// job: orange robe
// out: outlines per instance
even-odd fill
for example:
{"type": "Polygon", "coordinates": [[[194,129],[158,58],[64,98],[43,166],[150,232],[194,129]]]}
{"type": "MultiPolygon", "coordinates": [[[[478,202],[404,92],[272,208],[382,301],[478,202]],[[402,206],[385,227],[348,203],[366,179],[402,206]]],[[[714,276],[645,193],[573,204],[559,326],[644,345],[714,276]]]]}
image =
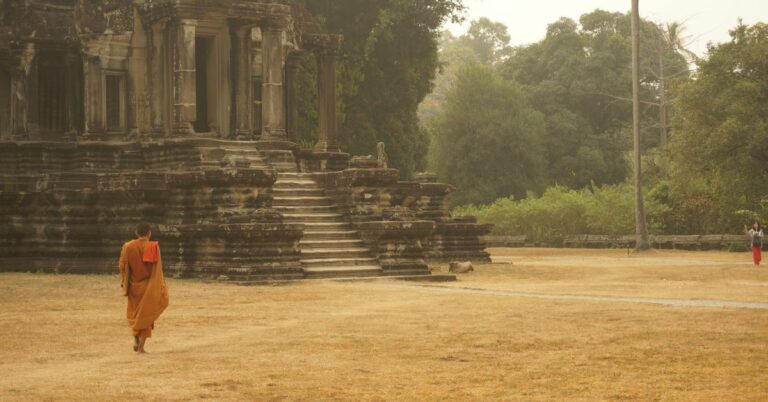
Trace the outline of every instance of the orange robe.
{"type": "Polygon", "coordinates": [[[140,336],[151,337],[155,321],[167,307],[169,302],[169,295],[167,286],[164,279],[162,259],[157,248],[156,262],[144,262],[145,249],[158,246],[153,242],[149,242],[145,237],[124,243],[120,254],[119,265],[121,277],[121,286],[127,299],[127,318],[134,336],[140,336]]]}

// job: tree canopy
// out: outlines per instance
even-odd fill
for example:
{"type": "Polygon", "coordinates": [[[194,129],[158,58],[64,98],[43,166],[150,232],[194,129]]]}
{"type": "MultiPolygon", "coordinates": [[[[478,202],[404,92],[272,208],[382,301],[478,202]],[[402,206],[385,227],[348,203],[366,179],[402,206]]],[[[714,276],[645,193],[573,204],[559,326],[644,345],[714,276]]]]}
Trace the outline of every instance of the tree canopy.
{"type": "Polygon", "coordinates": [[[458,186],[462,190],[454,195],[456,203],[479,203],[510,195],[523,199],[529,190],[542,190],[544,168],[543,151],[541,141],[545,129],[543,116],[529,106],[522,91],[513,83],[504,80],[489,67],[470,63],[459,72],[441,113],[431,126],[433,150],[431,154],[432,165],[443,179],[458,186]]]}
{"type": "MultiPolygon", "coordinates": [[[[417,107],[432,88],[432,82],[438,67],[437,47],[440,27],[445,20],[457,21],[463,8],[461,0],[369,0],[364,2],[351,0],[305,0],[304,4],[318,19],[326,31],[343,34],[345,39],[338,67],[339,78],[338,82],[340,126],[339,139],[345,151],[355,154],[369,154],[375,152],[375,144],[380,141],[386,144],[392,166],[400,169],[405,176],[424,167],[428,141],[427,134],[418,126],[417,107]]],[[[314,61],[310,56],[302,66],[300,84],[301,104],[299,122],[301,141],[314,142],[316,121],[315,100],[314,61]]]]}
{"type": "MultiPolygon", "coordinates": [[[[495,79],[515,89],[519,102],[506,110],[536,110],[543,125],[534,139],[523,137],[524,145],[517,145],[518,138],[509,134],[513,130],[487,124],[484,109],[495,110],[494,101],[460,89],[466,79],[460,74],[435,127],[458,137],[446,138],[435,132],[433,148],[452,150],[454,159],[463,158],[461,151],[482,153],[479,164],[507,163],[503,156],[520,157],[508,148],[501,155],[489,150],[499,143],[473,148],[481,136],[508,140],[513,148],[521,146],[530,153],[540,152],[541,163],[520,164],[506,169],[525,169],[528,190],[548,189],[541,193],[534,193],[523,200],[504,200],[508,194],[519,198],[520,186],[492,168],[482,177],[471,166],[456,164],[450,157],[433,163],[459,176],[454,179],[469,194],[460,201],[490,204],[485,207],[468,207],[459,211],[477,213],[481,221],[497,223],[500,217],[511,220],[499,226],[500,233],[545,236],[535,228],[560,220],[585,224],[558,228],[562,234],[595,233],[629,233],[631,204],[628,197],[631,186],[622,172],[629,143],[628,65],[630,54],[626,37],[628,26],[626,15],[596,11],[581,17],[580,23],[564,18],[550,25],[545,40],[515,50],[509,59],[496,68],[495,79]],[[471,98],[473,103],[457,107],[454,97],[471,98]],[[499,199],[494,204],[488,200],[495,194],[499,199]],[[544,176],[544,183],[530,183],[544,176]]],[[[768,221],[768,63],[768,24],[738,25],[731,33],[730,42],[709,46],[707,58],[692,57],[685,51],[679,26],[673,23],[663,26],[644,22],[641,82],[645,131],[644,184],[653,233],[696,234],[740,232],[742,225],[753,220],[768,221]],[[671,118],[669,144],[665,147],[655,130],[662,128],[661,112],[665,104],[671,118]],[[699,69],[690,74],[687,65],[694,58],[699,69]]],[[[470,87],[501,96],[477,82],[470,87]]],[[[526,155],[527,160],[535,160],[537,155],[526,155]]]]}
{"type": "Polygon", "coordinates": [[[768,24],[759,23],[752,26],[739,25],[731,33],[731,42],[709,47],[709,58],[700,62],[699,68],[693,79],[680,85],[677,105],[676,135],[671,138],[669,154],[672,164],[669,176],[672,184],[671,189],[677,218],[674,223],[679,229],[706,232],[740,225],[763,214],[763,219],[768,218],[760,206],[762,201],[768,211],[768,118],[768,24]]]}
{"type": "MultiPolygon", "coordinates": [[[[619,183],[627,177],[629,167],[624,156],[631,146],[629,126],[632,120],[631,97],[631,56],[630,19],[628,14],[597,10],[581,16],[579,23],[567,18],[562,18],[549,25],[545,39],[540,42],[517,49],[514,54],[500,69],[504,77],[521,85],[535,107],[545,114],[547,122],[545,143],[550,183],[577,188],[594,183],[599,185],[619,183]]],[[[673,48],[658,45],[665,42],[662,31],[654,22],[642,21],[642,99],[646,105],[657,102],[659,83],[658,65],[662,62],[669,65],[669,71],[683,78],[687,73],[687,65],[681,55],[673,48]]],[[[659,107],[645,107],[643,111],[644,127],[658,127],[659,107]]],[[[658,136],[646,136],[645,146],[658,146],[658,136]]]]}

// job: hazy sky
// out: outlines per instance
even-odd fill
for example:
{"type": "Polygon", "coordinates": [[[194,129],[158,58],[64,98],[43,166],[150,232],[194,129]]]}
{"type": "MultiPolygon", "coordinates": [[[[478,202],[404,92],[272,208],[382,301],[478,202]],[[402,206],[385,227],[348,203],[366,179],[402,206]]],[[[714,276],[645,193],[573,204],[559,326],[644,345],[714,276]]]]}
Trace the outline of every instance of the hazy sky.
{"type": "MultiPolygon", "coordinates": [[[[640,17],[661,23],[675,21],[684,22],[690,49],[700,55],[705,55],[707,41],[717,43],[729,40],[728,31],[736,25],[739,17],[748,25],[759,21],[768,22],[768,0],[640,0],[640,17]]],[[[578,21],[579,16],[598,8],[610,11],[627,12],[631,6],[630,0],[464,0],[467,10],[467,21],[461,26],[449,26],[450,30],[456,34],[464,33],[469,21],[484,16],[507,25],[514,46],[535,42],[544,37],[547,25],[563,15],[578,21]]]]}

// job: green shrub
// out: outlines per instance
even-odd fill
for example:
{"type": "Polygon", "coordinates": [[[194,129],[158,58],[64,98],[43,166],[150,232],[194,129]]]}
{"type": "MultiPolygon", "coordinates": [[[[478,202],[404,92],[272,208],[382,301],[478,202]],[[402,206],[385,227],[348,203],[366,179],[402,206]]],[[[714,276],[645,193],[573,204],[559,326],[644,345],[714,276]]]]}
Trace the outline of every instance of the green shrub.
{"type": "MultiPolygon", "coordinates": [[[[520,200],[500,199],[490,205],[480,206],[469,205],[454,209],[453,215],[475,215],[481,223],[494,223],[493,235],[527,235],[532,241],[553,244],[560,244],[566,236],[581,234],[622,235],[634,233],[635,229],[634,214],[634,194],[632,185],[626,184],[608,185],[591,189],[575,190],[560,186],[551,187],[540,196],[529,194],[527,198],[520,200]]],[[[663,218],[670,208],[659,199],[652,197],[646,197],[646,213],[650,231],[654,233],[663,233],[663,218]]]]}

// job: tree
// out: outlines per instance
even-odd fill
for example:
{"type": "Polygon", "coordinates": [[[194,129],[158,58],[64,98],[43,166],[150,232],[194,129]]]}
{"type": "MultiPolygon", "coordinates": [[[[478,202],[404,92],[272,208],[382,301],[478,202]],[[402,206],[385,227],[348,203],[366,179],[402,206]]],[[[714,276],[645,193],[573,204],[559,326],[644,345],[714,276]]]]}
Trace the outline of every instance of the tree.
{"type": "MultiPolygon", "coordinates": [[[[504,77],[519,84],[534,107],[545,115],[547,130],[544,139],[550,184],[579,188],[584,186],[622,183],[629,175],[630,168],[625,156],[632,151],[632,133],[631,18],[629,14],[595,10],[580,17],[578,22],[563,17],[548,26],[546,36],[542,41],[514,50],[513,55],[498,68],[504,77]]],[[[683,78],[687,76],[686,64],[678,48],[657,45],[664,35],[656,23],[640,19],[641,62],[640,97],[642,104],[658,106],[661,85],[657,66],[661,60],[666,68],[664,76],[671,83],[672,76],[683,78]]],[[[659,126],[659,108],[641,107],[641,126],[651,129],[659,126]]],[[[644,136],[642,146],[655,147],[659,144],[660,136],[644,136]]],[[[664,103],[670,104],[668,95],[664,103]]]]}
{"type": "Polygon", "coordinates": [[[635,195],[635,210],[636,232],[637,237],[636,244],[636,250],[646,250],[650,248],[643,201],[641,157],[641,139],[640,90],[640,33],[639,0],[632,0],[632,70],[633,104],[633,128],[634,150],[634,173],[635,195]]]}
{"type": "Polygon", "coordinates": [[[659,110],[659,147],[663,149],[668,145],[670,122],[669,116],[670,108],[673,101],[669,93],[670,84],[676,80],[689,78],[690,71],[687,64],[698,60],[697,55],[686,48],[683,37],[685,28],[681,23],[673,22],[663,25],[659,24],[655,44],[649,42],[649,46],[655,53],[655,61],[653,57],[646,61],[651,75],[658,81],[658,101],[657,106],[659,110]]]}
{"type": "Polygon", "coordinates": [[[631,147],[625,132],[632,114],[630,105],[605,94],[630,98],[628,68],[630,64],[628,42],[629,32],[625,14],[603,12],[599,10],[581,17],[581,31],[577,22],[563,17],[548,27],[546,37],[540,42],[515,50],[514,55],[500,67],[502,75],[520,85],[534,107],[545,115],[547,128],[544,139],[550,183],[580,188],[594,183],[598,185],[618,183],[624,180],[627,174],[627,165],[623,154],[631,147]]]}
{"type": "MultiPolygon", "coordinates": [[[[312,12],[326,31],[343,34],[345,39],[338,65],[338,108],[340,116],[339,137],[343,150],[355,154],[369,154],[375,152],[376,143],[382,140],[386,145],[392,166],[400,169],[403,175],[407,176],[424,167],[428,141],[427,134],[419,128],[416,112],[418,106],[431,89],[438,65],[437,52],[437,41],[440,33],[439,28],[446,19],[457,21],[462,7],[462,0],[370,0],[363,2],[352,0],[304,0],[303,4],[312,12]]],[[[298,125],[304,129],[299,135],[304,142],[312,142],[316,116],[311,106],[314,81],[311,62],[308,58],[301,71],[300,104],[307,107],[301,108],[298,125]]]]}
{"type": "Polygon", "coordinates": [[[496,65],[504,60],[510,55],[512,50],[509,44],[510,38],[505,24],[492,21],[487,18],[481,18],[471,22],[467,33],[458,37],[453,36],[449,31],[443,31],[440,37],[439,46],[439,55],[440,67],[434,82],[433,90],[420,105],[418,114],[421,124],[428,124],[429,120],[439,113],[448,91],[455,81],[457,73],[468,63],[477,63],[490,66],[496,65]]]}
{"type": "Polygon", "coordinates": [[[508,33],[507,26],[502,23],[492,21],[485,16],[477,20],[472,21],[466,34],[461,36],[459,39],[460,44],[472,49],[481,64],[488,65],[493,65],[502,61],[510,55],[511,51],[509,44],[511,38],[508,33]]]}
{"type": "Polygon", "coordinates": [[[668,154],[670,159],[670,191],[675,214],[674,228],[679,232],[717,233],[738,231],[753,212],[759,211],[762,199],[768,198],[768,103],[768,68],[765,57],[768,52],[768,24],[763,23],[747,26],[740,23],[731,33],[731,41],[708,48],[709,58],[701,61],[693,79],[680,85],[676,104],[677,116],[674,121],[676,135],[671,138],[668,154]]]}
{"type": "Polygon", "coordinates": [[[460,188],[453,198],[456,205],[471,203],[488,203],[500,197],[512,196],[523,199],[528,191],[542,190],[545,182],[545,169],[541,139],[545,127],[543,116],[531,108],[520,89],[516,85],[501,78],[489,67],[471,63],[461,70],[453,87],[449,92],[444,107],[430,128],[433,141],[433,151],[430,155],[431,165],[441,177],[460,188]]]}

